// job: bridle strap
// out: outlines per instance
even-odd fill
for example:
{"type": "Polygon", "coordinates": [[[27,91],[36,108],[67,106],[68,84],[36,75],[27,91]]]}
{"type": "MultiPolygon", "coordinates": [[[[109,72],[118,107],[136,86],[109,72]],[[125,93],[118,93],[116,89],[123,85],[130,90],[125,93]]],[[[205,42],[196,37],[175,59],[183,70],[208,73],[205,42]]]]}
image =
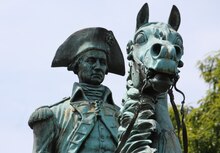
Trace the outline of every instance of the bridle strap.
{"type": "MultiPolygon", "coordinates": [[[[144,65],[136,56],[134,52],[132,52],[132,55],[134,63],[135,63],[139,66],[141,71],[146,75],[148,74],[146,74],[147,72],[146,73],[147,70],[147,69],[144,65]]],[[[146,77],[146,76],[145,75],[145,77],[146,77]]]]}
{"type": "Polygon", "coordinates": [[[188,153],[188,142],[187,129],[185,123],[185,117],[184,119],[185,114],[184,110],[185,96],[183,92],[176,87],[176,82],[178,81],[179,77],[180,76],[178,76],[175,82],[174,87],[176,91],[180,93],[183,97],[183,101],[181,103],[181,109],[180,113],[181,111],[182,121],[182,136],[184,151],[184,153],[188,153]]]}
{"type": "Polygon", "coordinates": [[[174,85],[175,90],[183,95],[183,99],[181,109],[181,114],[182,118],[181,122],[180,119],[179,112],[175,103],[173,93],[172,88],[168,90],[168,93],[170,97],[170,100],[174,113],[177,124],[178,134],[179,141],[180,139],[180,129],[182,129],[182,133],[183,149],[184,153],[188,153],[188,141],[187,130],[184,119],[184,111],[185,95],[184,96],[183,92],[176,88],[176,85],[177,79],[174,85]]]}
{"type": "Polygon", "coordinates": [[[179,112],[176,105],[174,101],[174,97],[172,89],[169,89],[168,92],[170,99],[171,104],[174,112],[176,122],[177,122],[178,137],[180,140],[180,134],[181,125],[180,121],[181,123],[180,119],[179,112]]]}

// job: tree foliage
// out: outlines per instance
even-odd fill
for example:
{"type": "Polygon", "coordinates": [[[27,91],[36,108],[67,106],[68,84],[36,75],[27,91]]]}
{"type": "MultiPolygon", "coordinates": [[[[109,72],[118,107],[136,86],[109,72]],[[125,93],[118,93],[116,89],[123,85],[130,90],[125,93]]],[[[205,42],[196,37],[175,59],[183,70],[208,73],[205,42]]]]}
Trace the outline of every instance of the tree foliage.
{"type": "MultiPolygon", "coordinates": [[[[213,55],[207,57],[203,60],[198,62],[198,67],[201,72],[201,76],[204,80],[209,86],[209,88],[204,98],[199,101],[199,107],[197,108],[190,109],[190,111],[187,111],[186,120],[187,127],[188,133],[189,153],[220,153],[220,51],[218,51],[213,53],[213,55]]],[[[172,111],[170,116],[173,116],[172,111]]]]}

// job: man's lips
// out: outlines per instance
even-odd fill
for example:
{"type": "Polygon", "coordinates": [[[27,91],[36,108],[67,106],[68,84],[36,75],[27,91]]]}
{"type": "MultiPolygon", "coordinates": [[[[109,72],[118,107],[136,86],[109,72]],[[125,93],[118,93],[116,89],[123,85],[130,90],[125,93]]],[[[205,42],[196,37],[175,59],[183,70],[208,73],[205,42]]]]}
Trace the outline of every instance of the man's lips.
{"type": "Polygon", "coordinates": [[[103,74],[92,74],[92,77],[101,79],[102,77],[103,79],[103,74]]]}

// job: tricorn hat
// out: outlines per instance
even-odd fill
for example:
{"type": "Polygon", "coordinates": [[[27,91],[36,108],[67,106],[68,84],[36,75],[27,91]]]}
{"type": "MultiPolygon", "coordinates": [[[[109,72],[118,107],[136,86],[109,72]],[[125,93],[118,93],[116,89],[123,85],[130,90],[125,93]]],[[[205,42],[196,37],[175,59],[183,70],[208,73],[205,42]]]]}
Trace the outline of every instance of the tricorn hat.
{"type": "Polygon", "coordinates": [[[113,32],[100,27],[96,27],[92,28],[86,28],[78,31],[69,36],[58,49],[52,62],[52,67],[67,67],[75,62],[77,57],[82,53],[91,50],[99,50],[103,51],[107,54],[108,60],[108,72],[117,74],[122,75],[126,74],[125,73],[124,59],[119,45],[113,34],[113,32]]]}

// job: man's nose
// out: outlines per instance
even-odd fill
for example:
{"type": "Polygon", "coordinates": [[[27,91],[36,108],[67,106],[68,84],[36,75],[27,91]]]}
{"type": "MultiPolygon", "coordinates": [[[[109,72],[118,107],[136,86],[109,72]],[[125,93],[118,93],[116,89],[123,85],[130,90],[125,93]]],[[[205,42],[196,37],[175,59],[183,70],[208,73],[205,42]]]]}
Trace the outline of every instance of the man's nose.
{"type": "Polygon", "coordinates": [[[101,68],[101,65],[99,60],[95,60],[97,61],[94,63],[94,69],[97,70],[101,68]]]}

